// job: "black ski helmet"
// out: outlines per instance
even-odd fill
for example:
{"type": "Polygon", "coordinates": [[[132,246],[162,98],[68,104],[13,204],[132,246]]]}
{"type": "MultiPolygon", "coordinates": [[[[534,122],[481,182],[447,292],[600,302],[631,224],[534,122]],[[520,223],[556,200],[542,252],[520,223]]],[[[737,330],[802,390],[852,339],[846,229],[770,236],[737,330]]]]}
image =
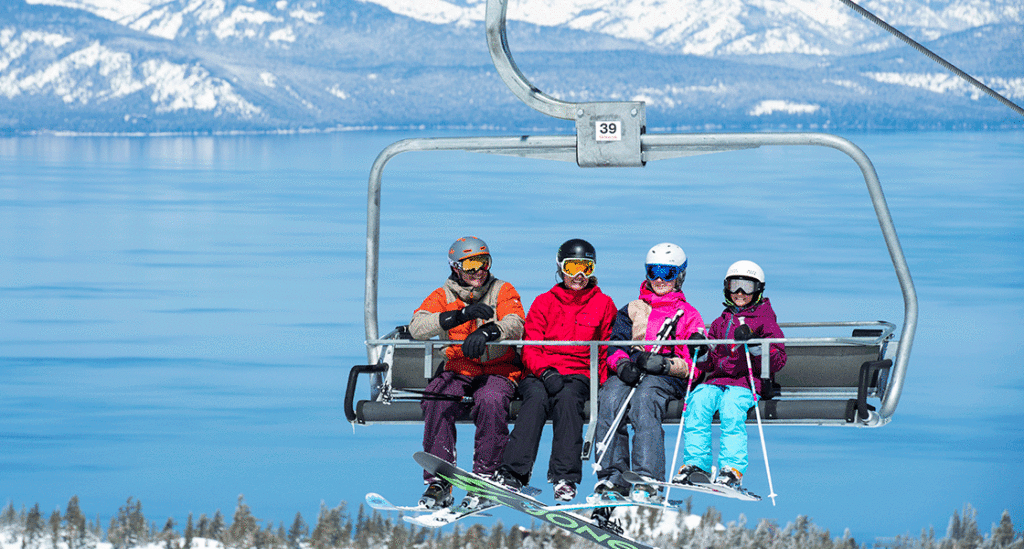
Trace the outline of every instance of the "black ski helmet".
{"type": "Polygon", "coordinates": [[[585,240],[581,239],[570,239],[562,244],[558,249],[556,257],[557,264],[560,266],[563,260],[569,258],[590,259],[596,263],[596,252],[593,246],[585,240]]]}

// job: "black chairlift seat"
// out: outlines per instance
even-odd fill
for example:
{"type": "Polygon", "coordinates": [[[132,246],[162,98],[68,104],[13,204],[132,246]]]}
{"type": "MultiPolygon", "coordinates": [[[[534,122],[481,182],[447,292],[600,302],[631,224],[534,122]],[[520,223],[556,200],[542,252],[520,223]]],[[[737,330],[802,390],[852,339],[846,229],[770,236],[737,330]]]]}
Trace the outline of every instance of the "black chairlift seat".
{"type": "MultiPolygon", "coordinates": [[[[785,340],[788,359],[785,367],[762,385],[774,388],[758,403],[765,424],[848,424],[867,419],[874,408],[868,401],[884,394],[889,370],[892,365],[891,355],[896,344],[891,342],[893,326],[887,323],[848,323],[872,326],[868,328],[856,328],[849,338],[793,338],[785,340]]],[[[431,342],[432,352],[428,364],[424,343],[398,338],[402,327],[393,333],[395,343],[382,354],[382,360],[376,364],[354,366],[350,372],[345,398],[345,412],[349,421],[362,424],[385,423],[419,423],[423,421],[420,399],[425,386],[442,365],[441,342],[431,342]],[[371,399],[354,401],[360,375],[370,375],[371,399]]],[[[668,402],[665,423],[678,423],[682,408],[682,400],[668,402]]],[[[815,323],[783,324],[783,328],[824,326],[815,323]]],[[[511,422],[517,416],[520,403],[517,399],[511,406],[511,422]]],[[[472,423],[468,410],[458,421],[462,423],[472,423]]],[[[747,420],[756,421],[752,408],[747,420]]],[[[588,402],[584,415],[588,420],[590,408],[588,402]]],[[[753,369],[760,370],[756,361],[753,369]]]]}

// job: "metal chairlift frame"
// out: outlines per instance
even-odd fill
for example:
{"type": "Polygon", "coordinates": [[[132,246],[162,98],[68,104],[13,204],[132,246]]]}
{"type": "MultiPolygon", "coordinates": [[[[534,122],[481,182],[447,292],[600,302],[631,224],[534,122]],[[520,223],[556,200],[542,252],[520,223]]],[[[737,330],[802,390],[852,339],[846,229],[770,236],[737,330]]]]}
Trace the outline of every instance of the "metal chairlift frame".
{"type": "MultiPolygon", "coordinates": [[[[859,410],[855,422],[826,420],[774,423],[793,424],[880,426],[889,422],[899,402],[917,324],[918,304],[913,282],[876,171],[866,154],[849,140],[833,135],[817,133],[742,133],[646,134],[644,102],[614,102],[570,103],[550,97],[531,84],[516,66],[508,49],[506,27],[507,0],[488,0],[486,11],[486,32],[490,55],[502,79],[517,97],[539,112],[576,123],[576,135],[443,138],[417,138],[401,140],[385,148],[377,157],[370,171],[367,199],[367,230],[364,321],[369,365],[390,361],[385,352],[393,353],[395,348],[415,347],[424,349],[424,376],[430,377],[432,355],[449,341],[414,341],[397,339],[394,332],[380,338],[377,313],[380,222],[380,199],[383,171],[390,160],[401,153],[420,151],[462,151],[576,162],[581,167],[640,167],[650,161],[717,152],[723,152],[769,146],[819,146],[837,149],[851,158],[861,170],[904,298],[904,318],[898,341],[891,341],[895,326],[884,322],[782,324],[793,327],[826,326],[882,327],[867,337],[835,338],[786,338],[782,340],[751,340],[761,344],[782,341],[790,345],[880,345],[892,365],[887,382],[878,390],[881,403],[877,411],[859,410]],[[614,129],[614,139],[602,139],[601,132],[610,127],[614,129]]],[[[597,342],[548,342],[544,345],[581,344],[592,347],[590,416],[585,448],[590,449],[597,417],[597,342]]],[[[513,345],[537,344],[529,341],[504,341],[490,344],[513,345]]],[[[351,400],[356,370],[352,372],[347,400],[351,400]]],[[[380,395],[377,386],[373,388],[377,400],[388,400],[391,394],[380,395]]],[[[384,380],[385,393],[390,387],[390,371],[384,380]]],[[[864,401],[863,388],[858,398],[864,401]]],[[[762,353],[764,363],[769,353],[762,353]]]]}

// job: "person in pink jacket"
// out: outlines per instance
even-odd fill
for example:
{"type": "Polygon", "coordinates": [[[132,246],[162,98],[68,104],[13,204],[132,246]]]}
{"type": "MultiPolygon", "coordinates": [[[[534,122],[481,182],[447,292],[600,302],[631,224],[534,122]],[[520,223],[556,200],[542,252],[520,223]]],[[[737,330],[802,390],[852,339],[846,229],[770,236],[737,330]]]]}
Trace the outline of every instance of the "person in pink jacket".
{"type": "MultiPolygon", "coordinates": [[[[669,345],[651,344],[615,348],[608,356],[608,366],[616,373],[602,386],[599,397],[599,414],[596,432],[596,441],[605,441],[621,408],[627,406],[606,448],[598,448],[596,493],[615,491],[641,501],[658,502],[661,498],[657,486],[640,483],[630,487],[620,476],[630,470],[641,475],[661,480],[666,478],[666,457],[663,424],[668,401],[682,399],[697,381],[689,378],[693,370],[693,349],[686,345],[669,345]],[[633,428],[632,452],[630,446],[627,425],[633,428]]],[[[670,340],[690,340],[702,336],[705,325],[700,313],[688,303],[682,289],[686,275],[687,257],[681,246],[665,242],[652,247],[647,254],[644,268],[646,277],[640,287],[639,297],[620,309],[613,326],[611,341],[670,340]]]]}
{"type": "MultiPolygon", "coordinates": [[[[590,346],[560,345],[525,345],[521,356],[530,374],[518,386],[523,402],[504,453],[503,462],[496,475],[496,480],[516,490],[529,482],[544,425],[549,418],[553,425],[552,451],[548,467],[548,481],[554,484],[555,499],[569,502],[576,496],[576,487],[582,480],[582,445],[583,407],[589,396],[590,380],[590,346]]],[[[596,253],[591,244],[581,239],[573,239],[561,244],[556,257],[560,282],[533,301],[525,322],[523,340],[574,341],[609,340],[616,313],[614,301],[599,289],[595,275],[596,253]]],[[[606,347],[599,346],[599,383],[607,378],[606,347]]]]}

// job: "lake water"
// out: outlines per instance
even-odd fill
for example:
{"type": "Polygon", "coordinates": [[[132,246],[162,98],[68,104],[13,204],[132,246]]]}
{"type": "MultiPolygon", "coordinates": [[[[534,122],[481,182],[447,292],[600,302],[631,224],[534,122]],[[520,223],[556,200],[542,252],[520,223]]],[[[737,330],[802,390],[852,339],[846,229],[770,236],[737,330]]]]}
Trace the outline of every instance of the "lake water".
{"type": "MultiPolygon", "coordinates": [[[[349,366],[365,361],[363,316],[366,186],[370,165],[380,150],[397,139],[428,134],[354,132],[310,135],[187,137],[0,137],[0,497],[21,505],[57,509],[77,494],[88,517],[100,516],[103,525],[131,495],[153,522],[222,510],[229,518],[241,493],[259,519],[289,523],[297,511],[312,523],[321,504],[347,502],[353,514],[367,491],[379,491],[396,502],[415,501],[422,488],[411,454],[419,448],[421,431],[409,426],[350,427],[340,404],[349,366]]],[[[408,320],[415,306],[446,277],[445,253],[452,239],[469,233],[485,239],[494,251],[496,276],[514,282],[527,304],[554,283],[554,249],[567,238],[585,237],[598,247],[600,285],[620,305],[635,297],[647,248],[663,240],[681,244],[689,256],[686,295],[708,321],[720,313],[720,281],[729,263],[752,258],[766,269],[769,295],[782,321],[902,319],[902,300],[859,171],[851,160],[832,149],[764,148],[651,163],[644,169],[582,170],[570,164],[458,153],[411,153],[397,157],[386,169],[382,205],[380,316],[382,333],[408,320]]],[[[839,536],[847,526],[861,543],[934,526],[941,537],[951,514],[970,502],[984,532],[1008,508],[1017,523],[1024,519],[1023,353],[1019,342],[1024,312],[1024,132],[994,133],[880,133],[844,135],[866,151],[879,173],[921,300],[921,319],[905,389],[893,423],[881,429],[767,428],[766,435],[778,507],[693,497],[697,512],[712,504],[729,520],[770,518],[782,525],[804,514],[839,536]]],[[[746,487],[769,493],[754,429],[746,487]]],[[[549,445],[544,440],[535,477],[543,479],[549,445]]],[[[470,431],[462,431],[462,459],[471,454],[470,431]]],[[[498,515],[505,523],[530,521],[509,511],[498,515]]]]}

